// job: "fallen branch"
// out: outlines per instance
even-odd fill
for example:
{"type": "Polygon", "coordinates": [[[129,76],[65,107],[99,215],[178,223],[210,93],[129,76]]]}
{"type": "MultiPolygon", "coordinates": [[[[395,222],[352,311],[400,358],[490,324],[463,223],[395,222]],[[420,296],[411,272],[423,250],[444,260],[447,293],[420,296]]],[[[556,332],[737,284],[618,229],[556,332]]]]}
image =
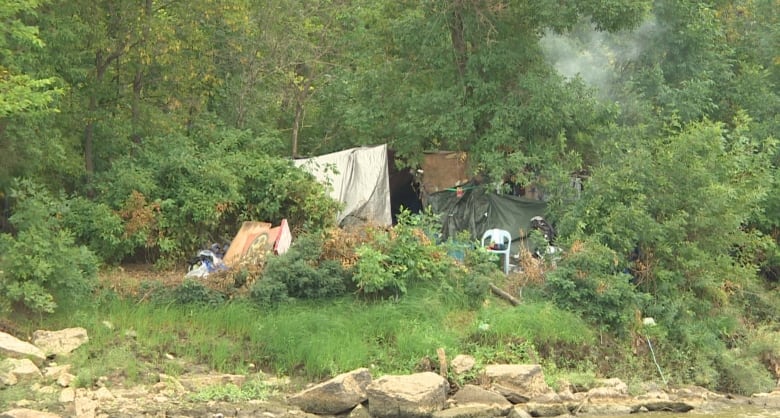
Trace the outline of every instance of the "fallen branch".
{"type": "Polygon", "coordinates": [[[507,301],[514,306],[518,306],[520,303],[520,301],[508,293],[504,291],[493,284],[491,282],[489,285],[492,292],[496,295],[507,301]]]}

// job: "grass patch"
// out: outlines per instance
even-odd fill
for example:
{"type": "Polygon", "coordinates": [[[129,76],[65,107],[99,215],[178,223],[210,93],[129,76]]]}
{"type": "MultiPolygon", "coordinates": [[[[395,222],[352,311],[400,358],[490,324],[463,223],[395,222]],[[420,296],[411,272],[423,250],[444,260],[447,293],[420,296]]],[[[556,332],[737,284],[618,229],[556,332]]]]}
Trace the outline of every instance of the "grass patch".
{"type": "Polygon", "coordinates": [[[365,303],[355,302],[352,298],[341,299],[329,304],[313,306],[307,304],[287,305],[268,313],[258,325],[257,338],[263,341],[261,350],[267,356],[266,360],[276,365],[282,373],[299,373],[315,378],[329,376],[360,367],[373,367],[377,373],[388,373],[412,370],[424,357],[435,357],[437,347],[456,350],[458,346],[459,329],[443,326],[448,312],[446,307],[431,301],[427,304],[417,298],[411,296],[399,302],[365,303]]]}
{"type": "Polygon", "coordinates": [[[193,401],[199,401],[204,402],[213,401],[236,402],[243,402],[253,400],[267,400],[276,394],[275,388],[264,381],[260,379],[253,379],[247,381],[240,386],[234,384],[218,385],[207,387],[189,395],[188,398],[193,401]]]}

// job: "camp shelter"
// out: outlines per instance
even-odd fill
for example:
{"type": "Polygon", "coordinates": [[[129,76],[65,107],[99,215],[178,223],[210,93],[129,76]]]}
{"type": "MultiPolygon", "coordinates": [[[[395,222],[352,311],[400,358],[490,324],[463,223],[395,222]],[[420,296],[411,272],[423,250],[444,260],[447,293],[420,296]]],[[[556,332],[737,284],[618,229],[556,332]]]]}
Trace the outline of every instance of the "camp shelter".
{"type": "Polygon", "coordinates": [[[453,188],[428,195],[428,203],[435,214],[439,215],[442,223],[441,240],[454,239],[460,231],[469,231],[471,239],[478,240],[486,230],[495,228],[502,229],[510,232],[513,243],[529,232],[531,220],[534,216],[545,216],[546,202],[517,196],[497,194],[484,185],[467,184],[459,188],[453,188]]]}
{"type": "Polygon", "coordinates": [[[331,197],[343,204],[343,210],[337,214],[337,223],[341,226],[369,223],[388,225],[392,224],[388,166],[388,154],[386,145],[354,148],[310,158],[294,160],[295,165],[311,173],[320,182],[329,186],[331,197]]]}
{"type": "Polygon", "coordinates": [[[437,151],[423,153],[421,184],[422,191],[425,197],[431,194],[445,190],[451,187],[467,183],[469,181],[468,168],[468,154],[464,152],[450,151],[437,151]]]}
{"type": "Polygon", "coordinates": [[[232,267],[245,261],[255,264],[261,264],[269,254],[283,254],[288,250],[292,242],[292,235],[286,220],[284,218],[279,226],[273,227],[271,223],[250,221],[244,222],[232,241],[228,250],[223,259],[224,262],[227,266],[232,267]]]}

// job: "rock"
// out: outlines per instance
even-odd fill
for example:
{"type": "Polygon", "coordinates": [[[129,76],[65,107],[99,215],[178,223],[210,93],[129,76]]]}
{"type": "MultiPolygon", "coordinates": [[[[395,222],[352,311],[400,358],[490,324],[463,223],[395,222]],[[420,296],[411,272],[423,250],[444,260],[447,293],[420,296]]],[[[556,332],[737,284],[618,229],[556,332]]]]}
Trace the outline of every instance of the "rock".
{"type": "Polygon", "coordinates": [[[473,369],[476,363],[476,362],[473,356],[466,355],[460,354],[452,359],[451,364],[452,369],[455,374],[462,374],[469,371],[473,369]]]}
{"type": "Polygon", "coordinates": [[[45,361],[46,356],[42,350],[34,345],[18,339],[11,335],[0,331],[0,357],[5,357],[15,359],[21,359],[26,358],[32,360],[37,365],[41,365],[45,361]]]}
{"type": "Polygon", "coordinates": [[[153,386],[156,392],[161,392],[165,390],[169,390],[175,393],[181,393],[186,392],[186,389],[179,379],[175,378],[175,377],[160,373],[158,376],[159,382],[153,386]]]}
{"type": "Polygon", "coordinates": [[[371,418],[371,417],[367,408],[361,404],[358,404],[355,408],[354,407],[350,413],[349,412],[348,418],[371,418]]]}
{"type": "Polygon", "coordinates": [[[640,401],[667,401],[670,399],[668,394],[666,392],[655,390],[653,390],[637,396],[636,399],[640,401]]]}
{"type": "Polygon", "coordinates": [[[17,384],[18,380],[15,375],[7,371],[3,371],[1,365],[0,367],[0,385],[5,386],[12,386],[17,384]]]}
{"type": "Polygon", "coordinates": [[[18,408],[14,409],[0,413],[0,418],[61,418],[61,416],[53,413],[24,408],[18,408]]]}
{"type": "Polygon", "coordinates": [[[450,398],[460,407],[478,405],[481,407],[486,407],[496,415],[505,416],[512,408],[512,403],[503,396],[498,393],[490,391],[475,385],[466,385],[450,398]]]}
{"type": "Polygon", "coordinates": [[[112,401],[116,399],[112,392],[111,391],[105,387],[101,387],[95,391],[93,395],[94,399],[95,399],[101,402],[110,401],[112,401]]]}
{"type": "Polygon", "coordinates": [[[531,416],[523,407],[519,406],[515,406],[509,413],[506,418],[531,418],[531,416]]]}
{"type": "Polygon", "coordinates": [[[592,415],[606,416],[611,415],[628,415],[638,411],[640,407],[633,406],[630,404],[603,402],[597,403],[587,403],[577,407],[575,410],[576,414],[585,413],[592,415]]]}
{"type": "Polygon", "coordinates": [[[40,380],[43,376],[38,368],[32,360],[26,358],[20,359],[12,358],[8,358],[0,362],[0,370],[6,371],[4,372],[14,377],[10,379],[16,383],[31,382],[40,380]]]}
{"type": "Polygon", "coordinates": [[[71,365],[50,365],[43,369],[43,374],[45,378],[51,381],[56,381],[63,373],[67,373],[71,370],[71,365]]]}
{"type": "Polygon", "coordinates": [[[775,409],[780,410],[780,390],[776,390],[769,393],[757,394],[750,398],[755,405],[767,408],[775,409]]]}
{"type": "Polygon", "coordinates": [[[620,379],[616,378],[611,378],[607,379],[598,379],[594,382],[596,387],[613,389],[617,392],[626,395],[628,394],[628,388],[627,384],[620,379]]]}
{"type": "Polygon", "coordinates": [[[684,402],[674,401],[657,401],[659,402],[642,403],[643,407],[652,412],[658,411],[683,413],[694,409],[694,406],[684,402]]]}
{"type": "Polygon", "coordinates": [[[552,417],[564,415],[569,415],[569,410],[563,403],[557,403],[537,402],[533,401],[525,404],[524,407],[531,416],[536,417],[552,417]]]}
{"type": "Polygon", "coordinates": [[[67,355],[88,341],[88,337],[86,329],[79,327],[69,328],[57,331],[36,330],[33,334],[33,344],[38,347],[47,355],[67,355]]]}
{"type": "Polygon", "coordinates": [[[90,397],[90,393],[83,389],[76,390],[76,395],[74,400],[75,416],[81,418],[96,418],[96,411],[98,407],[98,402],[90,397]]]}
{"type": "Polygon", "coordinates": [[[64,387],[69,387],[73,381],[76,377],[73,375],[69,373],[64,373],[58,377],[56,382],[59,386],[64,387]]]}
{"type": "Polygon", "coordinates": [[[618,402],[623,401],[629,397],[626,391],[622,390],[621,388],[611,387],[597,387],[590,390],[586,392],[586,396],[592,401],[607,402],[618,402]]]}
{"type": "Polygon", "coordinates": [[[59,397],[59,402],[62,403],[69,403],[74,401],[75,399],[76,394],[75,389],[68,387],[67,387],[61,391],[59,397]]]}
{"type": "Polygon", "coordinates": [[[371,383],[372,379],[370,372],[366,367],[339,375],[325,382],[321,383],[289,397],[288,402],[300,408],[304,411],[311,413],[325,415],[334,415],[348,411],[367,400],[366,387],[371,383]]]}
{"type": "Polygon", "coordinates": [[[525,402],[535,397],[552,392],[551,388],[545,382],[543,373],[540,365],[488,365],[485,369],[485,374],[494,390],[504,396],[513,403],[518,403],[525,402]]]}
{"type": "Polygon", "coordinates": [[[432,372],[425,372],[410,375],[396,376],[387,375],[373,381],[366,389],[370,414],[373,418],[420,417],[429,417],[435,412],[443,409],[446,404],[447,393],[449,388],[449,383],[441,376],[432,372]]]}
{"type": "Polygon", "coordinates": [[[214,386],[230,384],[241,386],[246,381],[246,376],[242,375],[226,374],[219,374],[215,375],[192,376],[188,377],[180,376],[179,381],[187,390],[196,391],[214,386]]]}
{"type": "Polygon", "coordinates": [[[474,405],[463,406],[459,406],[434,412],[431,416],[434,418],[491,418],[506,415],[501,413],[496,413],[496,409],[488,405],[482,405],[472,404],[474,405]]]}

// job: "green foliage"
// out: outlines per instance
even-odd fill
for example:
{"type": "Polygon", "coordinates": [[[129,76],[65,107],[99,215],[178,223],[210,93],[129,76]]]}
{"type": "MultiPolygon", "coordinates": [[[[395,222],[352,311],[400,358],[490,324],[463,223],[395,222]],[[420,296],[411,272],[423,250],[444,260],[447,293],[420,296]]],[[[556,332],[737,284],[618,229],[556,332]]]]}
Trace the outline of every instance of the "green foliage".
{"type": "Polygon", "coordinates": [[[64,228],[61,221],[63,200],[49,194],[29,181],[20,181],[13,195],[16,201],[15,214],[10,218],[17,231],[15,235],[7,234],[0,235],[0,293],[5,301],[4,309],[10,309],[10,303],[17,303],[35,312],[52,313],[59,307],[88,303],[92,291],[96,283],[98,260],[86,247],[76,245],[71,232],[64,228]]]}
{"type": "Polygon", "coordinates": [[[0,21],[4,22],[0,32],[0,118],[5,118],[19,113],[39,111],[47,108],[63,90],[54,87],[56,79],[52,77],[42,78],[37,78],[29,73],[23,73],[34,69],[25,68],[26,55],[30,48],[39,49],[45,46],[39,35],[39,30],[37,26],[28,24],[28,17],[34,13],[40,1],[34,0],[25,0],[0,5],[0,21]]]}
{"type": "Polygon", "coordinates": [[[327,196],[324,188],[308,174],[297,168],[288,160],[276,158],[264,153],[264,146],[261,140],[238,131],[222,132],[225,137],[200,139],[214,141],[205,145],[183,136],[174,136],[149,142],[140,155],[115,163],[112,169],[101,176],[101,195],[110,207],[125,214],[126,224],[133,233],[130,237],[137,249],[145,248],[159,255],[170,263],[212,242],[222,242],[231,238],[235,233],[235,227],[245,221],[260,220],[278,224],[285,218],[294,231],[318,230],[333,224],[337,203],[327,196]]]}
{"type": "Polygon", "coordinates": [[[407,292],[406,283],[402,277],[406,270],[406,266],[402,265],[392,264],[392,259],[381,250],[376,249],[369,245],[365,244],[356,249],[356,254],[359,258],[355,268],[355,272],[353,278],[358,290],[364,295],[369,297],[376,296],[393,296],[397,298],[407,292]]]}
{"type": "Polygon", "coordinates": [[[76,242],[87,247],[101,260],[106,263],[113,264],[120,262],[127,256],[132,254],[143,242],[138,240],[138,235],[127,236],[124,220],[114,211],[109,208],[106,204],[94,202],[82,197],[75,197],[66,201],[67,207],[62,219],[63,226],[73,232],[76,242]]]}
{"type": "Polygon", "coordinates": [[[691,125],[667,137],[644,139],[607,161],[612,162],[593,172],[586,191],[559,222],[558,232],[563,236],[578,237],[587,245],[581,255],[572,249],[557,271],[551,274],[551,283],[566,305],[580,312],[586,309],[599,310],[593,318],[618,330],[630,323],[630,309],[640,308],[644,314],[670,324],[710,317],[713,309],[727,310],[735,300],[730,289],[747,286],[756,279],[755,256],[767,243],[742,226],[758,211],[769,182],[768,157],[774,153],[773,141],[751,138],[744,130],[726,131],[718,124],[702,123],[691,125]],[[622,271],[630,272],[637,287],[633,291],[622,271]],[[644,300],[636,291],[650,295],[652,302],[644,300]],[[596,299],[605,305],[594,304],[596,299]]]}
{"type": "Polygon", "coordinates": [[[430,287],[440,289],[442,297],[459,299],[466,304],[478,304],[486,292],[490,275],[494,269],[488,269],[489,262],[486,254],[480,256],[473,253],[474,249],[464,248],[462,243],[437,244],[432,238],[440,228],[438,219],[430,211],[417,214],[413,214],[404,209],[398,216],[398,223],[389,231],[373,231],[372,240],[355,249],[358,258],[352,278],[362,296],[369,298],[398,297],[403,295],[413,287],[430,287]],[[466,263],[461,266],[457,265],[455,259],[447,256],[454,251],[463,251],[466,263]]]}
{"type": "Polygon", "coordinates": [[[318,233],[311,233],[299,235],[289,250],[284,254],[269,258],[263,270],[261,278],[252,287],[249,294],[252,300],[262,306],[274,305],[292,298],[299,299],[320,299],[343,295],[347,290],[347,284],[349,272],[343,269],[339,263],[332,260],[324,260],[322,256],[323,237],[318,233]]]}
{"type": "Polygon", "coordinates": [[[183,305],[193,305],[216,306],[225,302],[225,295],[209,288],[199,281],[192,279],[186,279],[182,284],[172,289],[169,296],[162,300],[169,299],[171,302],[183,305]]]}
{"type": "Polygon", "coordinates": [[[595,324],[616,333],[625,333],[634,320],[635,314],[645,299],[630,282],[631,276],[618,270],[618,259],[616,254],[607,247],[592,241],[586,241],[574,245],[558,264],[556,269],[548,273],[546,287],[553,301],[562,308],[578,314],[595,324]]]}
{"type": "Polygon", "coordinates": [[[758,393],[767,393],[772,391],[776,386],[776,382],[769,370],[761,363],[759,358],[746,356],[732,350],[728,350],[723,352],[717,361],[720,376],[716,388],[720,391],[728,393],[735,393],[745,395],[750,395],[758,393]]]}

